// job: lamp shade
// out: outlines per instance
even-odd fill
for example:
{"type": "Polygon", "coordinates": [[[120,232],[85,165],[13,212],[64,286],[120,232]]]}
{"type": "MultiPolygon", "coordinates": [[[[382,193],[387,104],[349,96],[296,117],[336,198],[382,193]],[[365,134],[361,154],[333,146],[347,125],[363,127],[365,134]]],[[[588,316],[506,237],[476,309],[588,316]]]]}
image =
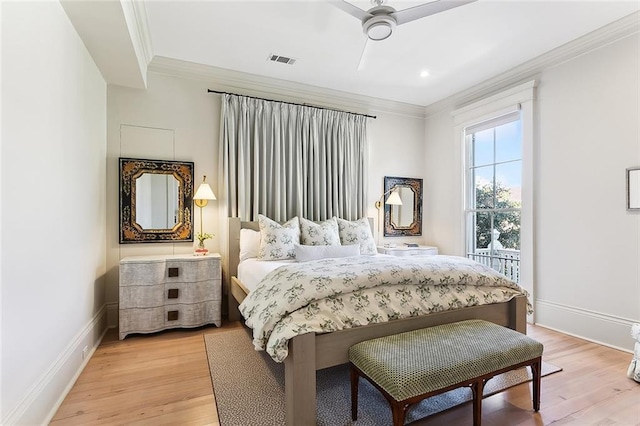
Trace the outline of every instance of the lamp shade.
{"type": "Polygon", "coordinates": [[[392,205],[401,205],[403,204],[397,190],[395,190],[391,192],[386,201],[385,204],[392,205]]]}
{"type": "Polygon", "coordinates": [[[212,190],[209,185],[210,184],[205,183],[201,183],[203,184],[200,184],[193,198],[195,199],[202,200],[216,200],[216,198],[212,190]]]}

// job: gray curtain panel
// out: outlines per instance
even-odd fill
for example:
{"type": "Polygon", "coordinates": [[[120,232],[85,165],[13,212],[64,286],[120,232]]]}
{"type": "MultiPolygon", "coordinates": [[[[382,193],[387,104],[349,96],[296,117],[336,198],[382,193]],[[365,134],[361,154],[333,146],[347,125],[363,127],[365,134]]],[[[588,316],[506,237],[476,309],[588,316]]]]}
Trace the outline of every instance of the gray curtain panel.
{"type": "Polygon", "coordinates": [[[278,221],[284,221],[298,215],[311,220],[323,220],[336,216],[349,220],[358,219],[366,214],[367,117],[360,115],[332,110],[225,94],[222,101],[221,154],[222,190],[229,217],[239,217],[243,220],[257,220],[260,213],[278,221]]]}

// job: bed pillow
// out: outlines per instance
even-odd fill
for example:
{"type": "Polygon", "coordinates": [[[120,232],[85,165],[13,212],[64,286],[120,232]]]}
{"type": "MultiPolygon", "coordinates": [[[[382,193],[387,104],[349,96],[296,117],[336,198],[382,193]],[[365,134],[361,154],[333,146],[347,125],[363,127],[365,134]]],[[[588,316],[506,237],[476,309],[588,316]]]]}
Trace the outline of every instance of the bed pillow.
{"type": "Polygon", "coordinates": [[[299,221],[297,217],[291,219],[282,225],[274,221],[263,215],[259,215],[260,239],[260,246],[257,258],[263,260],[282,260],[295,258],[295,249],[294,244],[299,244],[300,240],[300,234],[299,221]]]}
{"type": "Polygon", "coordinates": [[[296,261],[303,262],[328,258],[338,258],[356,256],[360,256],[360,248],[356,245],[348,245],[344,246],[340,245],[320,245],[316,246],[295,244],[296,257],[296,261]]]}
{"type": "Polygon", "coordinates": [[[372,255],[377,254],[377,248],[371,229],[369,222],[366,218],[362,218],[355,221],[348,221],[340,218],[336,218],[338,224],[340,240],[342,245],[359,245],[360,249],[360,254],[365,255],[372,255]]]}
{"type": "Polygon", "coordinates": [[[317,223],[300,217],[300,241],[302,245],[321,246],[341,245],[337,221],[334,217],[323,222],[317,223]]]}
{"type": "Polygon", "coordinates": [[[252,258],[257,258],[260,247],[260,232],[258,231],[247,229],[240,229],[240,253],[239,257],[241,262],[247,259],[252,258]]]}

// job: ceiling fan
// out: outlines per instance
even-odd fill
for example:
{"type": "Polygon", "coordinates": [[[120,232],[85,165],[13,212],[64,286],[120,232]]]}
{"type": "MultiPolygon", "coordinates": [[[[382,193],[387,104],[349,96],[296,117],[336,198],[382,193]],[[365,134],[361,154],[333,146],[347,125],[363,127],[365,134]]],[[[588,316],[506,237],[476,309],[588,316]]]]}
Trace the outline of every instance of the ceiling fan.
{"type": "Polygon", "coordinates": [[[425,17],[473,2],[478,0],[438,0],[398,11],[393,8],[384,4],[387,0],[371,0],[373,6],[370,10],[365,11],[344,0],[331,0],[332,4],[361,21],[363,29],[369,40],[376,41],[386,40],[393,32],[396,26],[425,17]]]}

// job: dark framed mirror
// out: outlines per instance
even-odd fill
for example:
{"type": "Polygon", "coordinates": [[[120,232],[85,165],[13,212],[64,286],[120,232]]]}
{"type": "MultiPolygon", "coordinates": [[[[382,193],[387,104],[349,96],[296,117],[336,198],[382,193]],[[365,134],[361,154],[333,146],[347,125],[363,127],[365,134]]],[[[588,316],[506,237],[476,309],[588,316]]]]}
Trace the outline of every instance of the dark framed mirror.
{"type": "Polygon", "coordinates": [[[640,210],[640,167],[627,168],[627,209],[631,211],[636,211],[640,210]]]}
{"type": "Polygon", "coordinates": [[[193,217],[192,200],[194,180],[194,163],[190,162],[125,158],[120,158],[120,243],[168,242],[185,241],[193,241],[193,217]]]}
{"type": "Polygon", "coordinates": [[[422,208],[423,180],[418,178],[392,177],[384,177],[384,193],[396,191],[402,201],[402,205],[392,204],[385,204],[384,209],[384,236],[422,236],[422,208]]]}

